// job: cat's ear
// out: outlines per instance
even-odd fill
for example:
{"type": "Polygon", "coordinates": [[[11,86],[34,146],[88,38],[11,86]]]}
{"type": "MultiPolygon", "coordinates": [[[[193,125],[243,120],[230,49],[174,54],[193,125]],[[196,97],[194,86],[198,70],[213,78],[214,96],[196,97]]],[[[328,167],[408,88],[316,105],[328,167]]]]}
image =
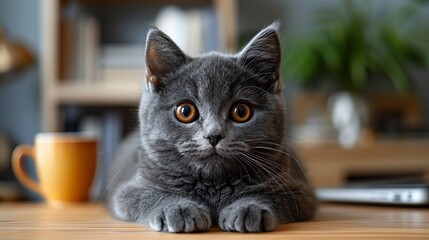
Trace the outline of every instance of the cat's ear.
{"type": "Polygon", "coordinates": [[[279,70],[281,58],[281,48],[278,34],[279,22],[275,22],[270,25],[259,32],[243,49],[239,54],[238,58],[241,65],[255,74],[263,87],[268,90],[276,91],[279,87],[279,70]]]}
{"type": "Polygon", "coordinates": [[[149,90],[156,90],[160,88],[163,83],[163,78],[168,74],[176,70],[181,66],[187,62],[187,57],[173,41],[173,40],[160,30],[156,28],[152,28],[148,33],[146,41],[145,55],[146,69],[146,79],[149,90]]]}

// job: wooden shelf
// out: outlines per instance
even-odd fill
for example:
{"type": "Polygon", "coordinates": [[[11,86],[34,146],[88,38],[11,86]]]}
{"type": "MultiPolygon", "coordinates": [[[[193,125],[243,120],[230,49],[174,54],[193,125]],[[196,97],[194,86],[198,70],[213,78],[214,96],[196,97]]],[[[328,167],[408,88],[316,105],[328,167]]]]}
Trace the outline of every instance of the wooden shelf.
{"type": "Polygon", "coordinates": [[[429,177],[429,163],[428,159],[429,153],[429,139],[401,139],[377,139],[371,144],[363,146],[357,146],[351,149],[345,149],[336,142],[332,142],[313,144],[296,144],[297,153],[306,168],[310,178],[316,187],[337,186],[343,185],[347,177],[351,175],[362,174],[387,174],[410,173],[422,173],[425,177],[429,177]]]}
{"type": "Polygon", "coordinates": [[[141,88],[140,84],[105,84],[101,82],[96,83],[86,84],[67,83],[58,85],[53,93],[53,100],[58,102],[61,105],[67,104],[105,106],[137,106],[141,96],[141,88]]]}

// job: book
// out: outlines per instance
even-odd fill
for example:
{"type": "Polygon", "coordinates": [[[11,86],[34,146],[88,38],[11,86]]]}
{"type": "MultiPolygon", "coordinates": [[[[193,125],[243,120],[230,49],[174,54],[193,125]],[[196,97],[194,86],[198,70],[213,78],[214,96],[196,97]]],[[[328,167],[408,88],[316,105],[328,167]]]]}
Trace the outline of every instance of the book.
{"type": "Polygon", "coordinates": [[[144,64],[144,44],[139,45],[133,44],[106,44],[101,47],[98,58],[99,63],[99,67],[103,69],[113,68],[117,69],[122,68],[143,68],[144,64]]]}
{"type": "Polygon", "coordinates": [[[77,49],[78,47],[76,43],[77,37],[76,38],[78,30],[76,21],[68,18],[62,18],[60,22],[61,27],[60,28],[60,70],[59,75],[61,79],[72,80],[77,79],[77,60],[76,62],[77,54],[77,49]]]}
{"type": "Polygon", "coordinates": [[[99,28],[97,20],[91,16],[86,16],[81,20],[82,28],[82,32],[80,33],[82,40],[82,60],[81,64],[83,69],[83,73],[82,78],[85,83],[89,83],[95,81],[99,78],[97,70],[98,69],[97,64],[99,35],[98,37],[99,28]]]}
{"type": "Polygon", "coordinates": [[[139,68],[105,68],[99,69],[99,70],[103,83],[107,85],[133,85],[137,87],[139,87],[145,75],[145,71],[143,67],[139,68]]]}
{"type": "Polygon", "coordinates": [[[205,49],[205,51],[209,52],[212,51],[217,51],[221,50],[220,46],[218,29],[217,18],[216,12],[213,7],[207,7],[202,10],[203,23],[202,30],[203,38],[205,49]]]}
{"type": "Polygon", "coordinates": [[[122,44],[108,44],[103,46],[102,47],[98,56],[99,65],[98,70],[100,78],[105,85],[112,85],[116,86],[125,85],[132,85],[139,87],[145,75],[144,60],[144,49],[143,45],[122,44]]]}
{"type": "Polygon", "coordinates": [[[217,43],[212,41],[213,40],[217,41],[217,37],[212,34],[209,36],[204,36],[210,31],[216,35],[217,33],[217,29],[203,29],[206,27],[216,27],[216,16],[213,10],[209,10],[209,8],[202,8],[187,10],[183,10],[179,8],[171,6],[167,6],[160,11],[155,21],[155,25],[169,36],[178,46],[181,50],[190,55],[193,56],[203,53],[208,49],[206,39],[210,39],[210,50],[217,49],[217,43]]]}
{"type": "Polygon", "coordinates": [[[203,40],[203,15],[201,11],[199,10],[195,10],[187,12],[187,23],[188,27],[187,36],[188,48],[186,52],[192,56],[195,56],[204,52],[205,48],[203,40]]]}
{"type": "Polygon", "coordinates": [[[79,81],[85,83],[92,82],[99,78],[97,71],[97,63],[99,39],[99,25],[97,20],[95,17],[88,15],[78,15],[67,16],[67,15],[61,18],[60,47],[61,56],[60,63],[60,78],[73,81],[79,81]]]}

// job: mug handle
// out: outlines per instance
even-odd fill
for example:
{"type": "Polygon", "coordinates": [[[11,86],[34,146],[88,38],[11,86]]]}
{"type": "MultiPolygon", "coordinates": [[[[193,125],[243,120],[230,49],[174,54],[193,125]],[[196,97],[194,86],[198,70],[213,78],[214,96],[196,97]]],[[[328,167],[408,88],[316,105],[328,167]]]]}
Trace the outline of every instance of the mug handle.
{"type": "Polygon", "coordinates": [[[12,168],[18,180],[24,185],[35,192],[42,194],[40,187],[37,182],[30,178],[24,168],[23,162],[24,158],[24,156],[28,156],[35,161],[36,161],[34,152],[34,148],[33,146],[25,145],[21,145],[17,147],[16,147],[12,155],[12,168]]]}

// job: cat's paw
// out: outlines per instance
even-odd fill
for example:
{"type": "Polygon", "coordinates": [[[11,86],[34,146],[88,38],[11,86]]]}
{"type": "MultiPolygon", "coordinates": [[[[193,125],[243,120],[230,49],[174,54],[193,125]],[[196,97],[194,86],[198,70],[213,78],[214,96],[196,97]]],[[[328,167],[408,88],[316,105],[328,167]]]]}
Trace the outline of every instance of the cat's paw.
{"type": "Polygon", "coordinates": [[[251,201],[252,202],[237,202],[230,205],[221,210],[219,217],[218,222],[219,227],[226,231],[247,232],[257,232],[270,231],[274,229],[277,225],[277,220],[275,215],[269,206],[259,203],[251,201]]]}
{"type": "Polygon", "coordinates": [[[211,219],[209,210],[202,206],[189,202],[183,203],[173,203],[169,205],[156,209],[152,217],[149,222],[150,227],[157,231],[170,232],[200,232],[207,231],[211,225],[211,219]]]}

